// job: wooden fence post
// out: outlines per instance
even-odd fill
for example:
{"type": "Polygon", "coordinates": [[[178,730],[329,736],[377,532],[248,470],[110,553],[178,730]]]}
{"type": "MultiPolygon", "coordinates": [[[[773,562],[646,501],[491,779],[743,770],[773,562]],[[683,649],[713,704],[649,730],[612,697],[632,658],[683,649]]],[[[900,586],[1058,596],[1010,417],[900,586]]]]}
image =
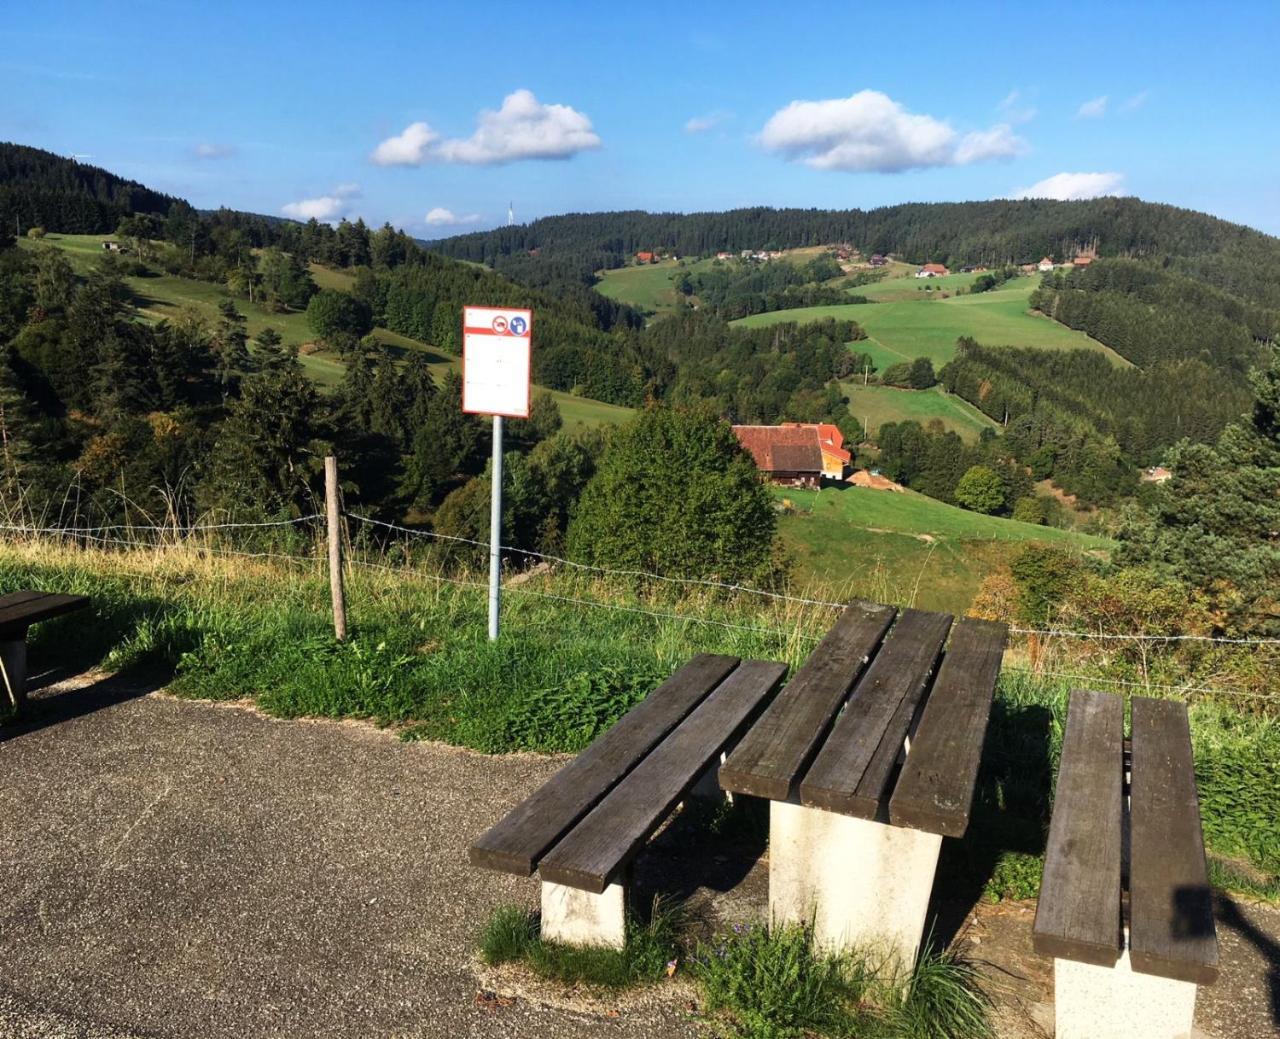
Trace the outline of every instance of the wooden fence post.
{"type": "Polygon", "coordinates": [[[328,543],[328,558],[335,636],[338,641],[345,641],[347,634],[347,623],[342,564],[341,511],[340,507],[337,459],[333,456],[326,456],[325,463],[326,515],[328,543]]]}

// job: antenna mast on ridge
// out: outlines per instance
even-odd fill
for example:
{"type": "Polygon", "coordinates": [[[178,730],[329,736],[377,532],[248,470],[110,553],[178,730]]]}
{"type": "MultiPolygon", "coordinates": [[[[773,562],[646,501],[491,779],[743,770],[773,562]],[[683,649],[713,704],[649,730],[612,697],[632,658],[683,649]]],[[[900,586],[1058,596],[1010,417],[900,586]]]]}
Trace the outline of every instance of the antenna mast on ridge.
{"type": "Polygon", "coordinates": [[[515,220],[513,202],[509,202],[508,217],[508,226],[514,226],[515,220]]]}

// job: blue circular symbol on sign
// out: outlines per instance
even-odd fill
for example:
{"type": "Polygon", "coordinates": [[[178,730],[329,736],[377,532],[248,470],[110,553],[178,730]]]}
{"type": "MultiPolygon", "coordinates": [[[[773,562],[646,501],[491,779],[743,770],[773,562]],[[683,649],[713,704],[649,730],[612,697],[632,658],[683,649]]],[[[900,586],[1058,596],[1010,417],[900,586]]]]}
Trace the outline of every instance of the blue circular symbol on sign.
{"type": "Polygon", "coordinates": [[[523,317],[517,316],[511,319],[510,324],[510,333],[516,336],[522,336],[526,333],[527,327],[527,322],[523,317]]]}

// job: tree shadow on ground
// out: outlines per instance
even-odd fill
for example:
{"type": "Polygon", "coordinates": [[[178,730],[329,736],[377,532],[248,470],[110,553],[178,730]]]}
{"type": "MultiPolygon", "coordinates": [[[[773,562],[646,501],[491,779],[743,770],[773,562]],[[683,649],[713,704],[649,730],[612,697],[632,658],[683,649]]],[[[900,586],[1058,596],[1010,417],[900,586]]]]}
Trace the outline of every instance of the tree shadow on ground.
{"type": "Polygon", "coordinates": [[[1231,897],[1221,892],[1214,892],[1213,897],[1215,916],[1219,924],[1229,927],[1248,943],[1254,946],[1266,961],[1271,1017],[1273,1024],[1280,1026],[1280,942],[1260,929],[1244,915],[1239,906],[1231,897]]]}
{"type": "Polygon", "coordinates": [[[1040,867],[1051,812],[1053,775],[1051,710],[1043,705],[1019,705],[994,700],[969,826],[963,839],[944,838],[927,918],[932,943],[941,950],[953,941],[988,889],[1007,897],[1033,897],[1038,891],[1040,867]]]}

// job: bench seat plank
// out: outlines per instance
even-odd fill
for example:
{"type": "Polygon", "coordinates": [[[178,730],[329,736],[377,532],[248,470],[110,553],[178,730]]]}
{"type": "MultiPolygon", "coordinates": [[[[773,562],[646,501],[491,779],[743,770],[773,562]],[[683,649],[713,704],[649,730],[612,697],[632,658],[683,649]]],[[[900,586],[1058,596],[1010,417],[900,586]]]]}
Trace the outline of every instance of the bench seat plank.
{"type": "Polygon", "coordinates": [[[1134,970],[1200,984],[1211,984],[1218,977],[1218,949],[1202,835],[1187,709],[1183,703],[1135,696],[1132,701],[1130,918],[1130,953],[1134,970]]]}
{"type": "Polygon", "coordinates": [[[1038,953],[1109,967],[1116,965],[1121,949],[1121,860],[1124,705],[1120,696],[1073,689],[1070,700],[1043,875],[1033,933],[1033,944],[1038,953]]]}
{"type": "Polygon", "coordinates": [[[857,678],[893,621],[896,612],[892,607],[850,604],[785,688],[760,717],[719,771],[720,786],[728,791],[778,800],[787,800],[857,678]]]}
{"type": "Polygon", "coordinates": [[[908,609],[904,611],[865,675],[861,678],[826,741],[800,785],[800,801],[804,805],[869,819],[875,819],[916,709],[926,691],[952,621],[949,615],[908,609]]]}
{"type": "Polygon", "coordinates": [[[889,803],[890,823],[954,837],[964,836],[968,824],[986,730],[1008,634],[1005,624],[965,617],[954,625],[946,652],[889,803]]]}
{"type": "Polygon", "coordinates": [[[787,670],[785,664],[753,660],[744,662],[584,818],[538,862],[541,880],[600,894],[704,772],[717,761],[722,749],[740,732],[779,685],[787,670]]]}
{"type": "Polygon", "coordinates": [[[532,874],[541,856],[600,800],[737,667],[739,658],[699,653],[531,795],[486,832],[469,849],[471,864],[526,876],[532,874]]]}
{"type": "Polygon", "coordinates": [[[28,594],[32,597],[0,604],[0,639],[24,638],[27,628],[33,624],[83,608],[90,603],[86,596],[55,593],[22,593],[12,593],[16,597],[28,594]]]}

